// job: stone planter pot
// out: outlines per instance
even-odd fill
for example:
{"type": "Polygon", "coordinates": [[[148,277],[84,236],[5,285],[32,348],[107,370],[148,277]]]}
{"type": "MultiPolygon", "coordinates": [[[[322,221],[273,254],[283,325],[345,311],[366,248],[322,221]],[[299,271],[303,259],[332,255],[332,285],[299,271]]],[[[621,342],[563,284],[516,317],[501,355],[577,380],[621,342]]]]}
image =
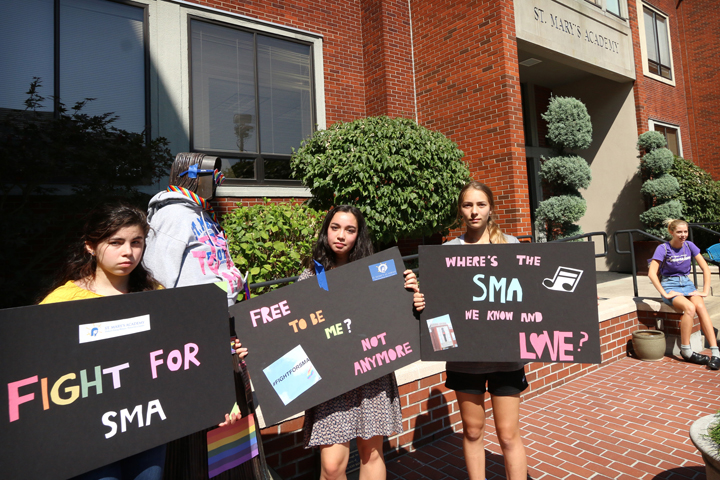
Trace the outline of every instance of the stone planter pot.
{"type": "Polygon", "coordinates": [[[693,423],[690,428],[690,437],[693,443],[700,452],[705,463],[706,469],[706,476],[707,480],[720,480],[720,454],[718,450],[718,445],[708,438],[708,430],[711,425],[718,421],[715,414],[711,414],[700,418],[693,423]]]}
{"type": "Polygon", "coordinates": [[[656,361],[661,360],[664,356],[666,348],[665,332],[654,330],[637,330],[632,333],[632,339],[633,349],[637,358],[646,361],[656,361]]]}

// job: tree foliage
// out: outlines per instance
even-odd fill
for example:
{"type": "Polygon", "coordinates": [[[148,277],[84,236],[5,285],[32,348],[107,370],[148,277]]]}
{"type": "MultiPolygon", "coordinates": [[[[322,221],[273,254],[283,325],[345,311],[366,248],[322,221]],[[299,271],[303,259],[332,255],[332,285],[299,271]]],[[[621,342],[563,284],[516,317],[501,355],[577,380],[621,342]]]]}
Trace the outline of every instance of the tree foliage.
{"type": "Polygon", "coordinates": [[[590,146],[592,139],[592,123],[585,105],[578,99],[571,97],[552,97],[549,103],[547,111],[540,116],[548,123],[547,140],[560,151],[564,149],[585,149],[590,146]]]}
{"type": "Polygon", "coordinates": [[[121,197],[145,210],[148,197],[136,188],[156,182],[165,175],[172,161],[167,141],[160,137],[147,142],[145,134],[125,131],[112,126],[118,118],[111,113],[96,115],[85,114],[82,109],[91,99],[79,102],[69,109],[61,103],[56,115],[42,111],[45,99],[40,93],[41,81],[36,78],[29,88],[24,111],[11,111],[0,116],[0,162],[5,167],[0,186],[0,211],[5,225],[12,225],[13,235],[6,235],[2,241],[4,275],[0,277],[0,288],[3,292],[0,307],[23,305],[34,302],[51,275],[65,257],[67,243],[78,235],[83,213],[102,203],[121,197]]]}
{"type": "Polygon", "coordinates": [[[386,244],[401,238],[417,238],[446,230],[455,219],[455,204],[460,188],[470,180],[468,169],[462,160],[463,154],[456,144],[441,134],[420,126],[411,119],[380,116],[361,119],[347,123],[340,122],[332,125],[329,129],[318,131],[295,152],[291,161],[294,176],[302,180],[313,193],[312,206],[323,210],[339,204],[353,204],[363,212],[376,244],[386,244]]]}
{"type": "MultiPolygon", "coordinates": [[[[325,214],[302,204],[284,203],[279,204],[269,203],[266,198],[265,203],[247,207],[239,206],[224,217],[222,223],[228,237],[228,246],[236,265],[242,272],[249,271],[248,282],[255,283],[296,276],[302,272],[301,260],[311,256],[312,248],[325,214]]],[[[251,293],[258,294],[282,286],[282,285],[261,288],[251,293]]]]}
{"type": "Polygon", "coordinates": [[[674,164],[674,158],[672,152],[665,147],[666,143],[665,137],[659,132],[649,131],[639,135],[637,145],[642,155],[639,167],[644,183],[641,189],[646,201],[646,211],[640,215],[640,219],[645,225],[647,233],[663,238],[670,238],[667,230],[663,225],[664,220],[682,218],[683,213],[682,204],[677,200],[672,200],[678,193],[681,186],[675,177],[669,174],[674,164]]]}
{"type": "Polygon", "coordinates": [[[592,139],[592,125],[590,117],[584,104],[573,97],[552,97],[547,110],[542,116],[548,123],[548,131],[547,138],[557,151],[558,155],[544,160],[540,169],[540,176],[543,182],[544,192],[550,196],[541,202],[536,211],[536,226],[548,241],[581,234],[582,230],[576,223],[586,212],[586,203],[578,189],[588,189],[592,177],[590,167],[585,159],[576,155],[563,155],[565,149],[584,149],[590,146],[592,139]]]}

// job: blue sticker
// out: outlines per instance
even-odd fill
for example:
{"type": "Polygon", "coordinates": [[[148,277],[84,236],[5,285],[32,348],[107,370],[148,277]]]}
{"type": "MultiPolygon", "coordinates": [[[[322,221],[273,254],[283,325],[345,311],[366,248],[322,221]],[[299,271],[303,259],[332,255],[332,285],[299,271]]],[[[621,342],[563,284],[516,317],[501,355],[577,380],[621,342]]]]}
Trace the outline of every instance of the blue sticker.
{"type": "Polygon", "coordinates": [[[315,370],[314,366],[301,346],[299,345],[262,370],[284,404],[287,405],[293,400],[321,380],[319,373],[315,370]]]}
{"type": "Polygon", "coordinates": [[[377,264],[371,265],[369,267],[372,279],[374,281],[380,280],[386,278],[397,275],[397,271],[395,265],[394,260],[391,259],[377,264]]]}

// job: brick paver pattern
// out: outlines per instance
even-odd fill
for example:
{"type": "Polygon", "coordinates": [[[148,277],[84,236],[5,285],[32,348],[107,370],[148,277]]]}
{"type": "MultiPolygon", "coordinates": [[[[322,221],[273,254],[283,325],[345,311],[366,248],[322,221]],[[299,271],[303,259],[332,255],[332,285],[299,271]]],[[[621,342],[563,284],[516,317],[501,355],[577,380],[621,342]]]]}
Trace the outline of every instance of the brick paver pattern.
{"type": "MultiPolygon", "coordinates": [[[[630,358],[620,360],[525,402],[521,406],[521,429],[528,456],[529,478],[536,480],[610,480],[705,480],[705,468],[701,457],[689,438],[689,426],[699,417],[716,412],[720,407],[720,372],[689,364],[672,357],[666,357],[657,362],[645,362],[630,358]]],[[[453,479],[467,479],[467,473],[462,452],[462,435],[457,433],[442,438],[388,463],[388,480],[453,479]]],[[[491,417],[487,425],[485,442],[488,480],[505,479],[503,460],[494,430],[494,424],[491,417]]]]}

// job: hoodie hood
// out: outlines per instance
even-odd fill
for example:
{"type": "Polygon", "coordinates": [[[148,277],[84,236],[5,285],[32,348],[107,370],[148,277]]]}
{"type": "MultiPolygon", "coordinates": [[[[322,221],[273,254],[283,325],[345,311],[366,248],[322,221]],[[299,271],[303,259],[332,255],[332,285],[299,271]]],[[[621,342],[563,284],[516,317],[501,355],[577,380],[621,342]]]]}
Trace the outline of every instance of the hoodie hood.
{"type": "Polygon", "coordinates": [[[188,208],[190,213],[197,215],[201,215],[202,207],[192,200],[181,193],[169,191],[161,191],[154,196],[149,202],[148,207],[148,222],[151,223],[154,216],[161,208],[171,205],[175,205],[188,208]]]}

